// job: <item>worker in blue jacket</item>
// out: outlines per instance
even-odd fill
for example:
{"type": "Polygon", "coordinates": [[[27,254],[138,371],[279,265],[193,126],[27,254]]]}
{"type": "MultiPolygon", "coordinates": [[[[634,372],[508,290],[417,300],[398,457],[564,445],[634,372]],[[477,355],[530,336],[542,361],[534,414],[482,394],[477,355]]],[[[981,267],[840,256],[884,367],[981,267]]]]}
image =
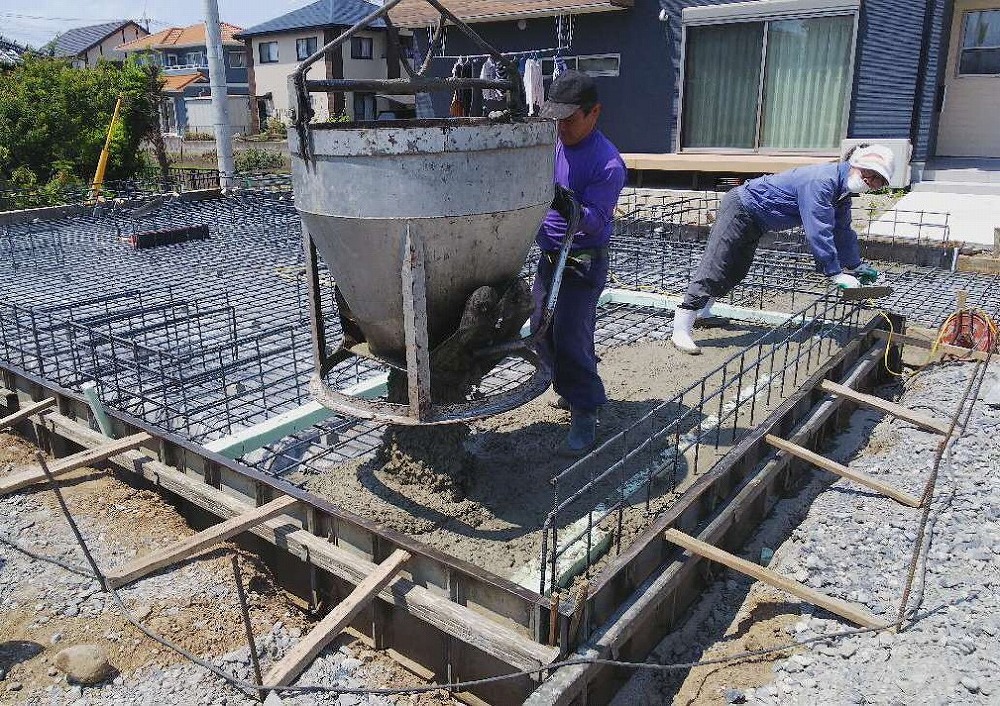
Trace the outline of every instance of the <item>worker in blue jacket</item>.
{"type": "Polygon", "coordinates": [[[748,273],[761,235],[768,231],[780,231],[800,226],[804,229],[806,243],[814,257],[818,270],[830,278],[834,285],[844,288],[855,288],[875,281],[880,274],[861,260],[857,234],[851,226],[851,195],[883,188],[891,182],[895,167],[893,154],[889,148],[876,144],[862,144],[853,149],[842,162],[804,167],[751,180],[727,193],[722,199],[716,220],[711,229],[706,249],[682,302],[675,310],[672,341],[679,350],[694,355],[701,353],[692,336],[695,319],[709,315],[714,300],[726,295],[742,281],[748,273]]]}

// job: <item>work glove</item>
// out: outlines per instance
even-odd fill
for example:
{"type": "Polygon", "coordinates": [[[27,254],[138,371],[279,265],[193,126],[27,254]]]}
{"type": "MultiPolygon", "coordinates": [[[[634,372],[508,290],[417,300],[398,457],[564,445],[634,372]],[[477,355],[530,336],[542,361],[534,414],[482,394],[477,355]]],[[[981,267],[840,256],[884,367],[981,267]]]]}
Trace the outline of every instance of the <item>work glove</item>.
{"type": "Polygon", "coordinates": [[[557,184],[555,187],[555,196],[549,208],[558,212],[568,223],[572,210],[572,205],[574,201],[574,197],[573,192],[557,184]]]}
{"type": "Polygon", "coordinates": [[[844,289],[860,288],[861,284],[858,278],[850,274],[844,273],[840,273],[830,277],[832,283],[839,288],[844,289]]]}
{"type": "Polygon", "coordinates": [[[857,278],[861,285],[871,285],[875,283],[880,276],[879,271],[867,264],[863,262],[854,268],[845,271],[857,278]]]}

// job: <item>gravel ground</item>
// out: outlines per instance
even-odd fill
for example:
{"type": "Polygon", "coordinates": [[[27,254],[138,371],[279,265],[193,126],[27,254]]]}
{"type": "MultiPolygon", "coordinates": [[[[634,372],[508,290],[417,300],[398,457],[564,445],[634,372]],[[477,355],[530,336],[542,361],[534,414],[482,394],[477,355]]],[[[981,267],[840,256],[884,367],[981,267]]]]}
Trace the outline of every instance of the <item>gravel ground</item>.
{"type": "MultiPolygon", "coordinates": [[[[243,705],[257,703],[220,679],[142,635],[121,617],[110,596],[98,590],[96,580],[32,558],[0,541],[0,704],[185,704],[243,705]],[[55,654],[67,646],[92,643],[103,649],[118,674],[108,682],[90,687],[71,684],[54,665],[55,654]]],[[[254,681],[230,563],[232,552],[238,552],[263,672],[309,631],[311,623],[298,604],[277,587],[269,570],[253,556],[228,545],[135,583],[119,591],[125,604],[147,627],[239,678],[254,681]]],[[[100,567],[112,566],[194,533],[181,516],[154,491],[134,488],[113,475],[84,468],[61,482],[66,499],[100,567]]],[[[35,552],[82,568],[87,564],[51,492],[38,488],[0,499],[0,536],[35,552]]],[[[353,688],[395,688],[425,683],[390,660],[344,634],[311,665],[298,682],[353,688]]],[[[384,697],[318,693],[280,699],[285,704],[328,704],[378,706],[393,704],[451,704],[451,699],[439,692],[416,697],[384,697]]],[[[0,434],[0,476],[32,463],[34,448],[10,434],[0,434]]]]}
{"type": "MultiPolygon", "coordinates": [[[[614,704],[655,703],[706,704],[745,703],[767,706],[793,704],[1000,704],[1000,420],[1000,366],[994,365],[972,410],[971,418],[942,464],[930,515],[929,551],[916,576],[910,610],[916,609],[917,621],[898,634],[882,632],[819,641],[778,654],[721,666],[698,668],[677,678],[654,672],[638,672],[618,696],[614,704]]],[[[819,474],[794,498],[783,500],[741,554],[757,561],[780,542],[768,566],[821,592],[862,604],[886,622],[895,621],[921,513],[842,480],[830,484],[831,475],[819,474]]],[[[663,664],[713,658],[849,630],[851,626],[832,615],[733,572],[725,572],[691,611],[688,623],[666,637],[650,658],[663,664]]],[[[904,422],[862,410],[823,453],[918,496],[930,473],[939,437],[904,422]]],[[[953,363],[928,368],[906,382],[900,403],[947,420],[957,407],[974,366],[953,363]]]]}

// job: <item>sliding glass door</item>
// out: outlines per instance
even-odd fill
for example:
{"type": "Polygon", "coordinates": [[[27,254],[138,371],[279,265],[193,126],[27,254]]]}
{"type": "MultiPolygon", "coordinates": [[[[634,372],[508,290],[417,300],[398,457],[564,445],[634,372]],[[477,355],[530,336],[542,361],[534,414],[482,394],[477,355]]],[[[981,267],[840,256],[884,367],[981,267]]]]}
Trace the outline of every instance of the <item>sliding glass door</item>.
{"type": "Polygon", "coordinates": [[[788,150],[836,150],[846,132],[846,110],[851,88],[851,58],[855,23],[853,15],[793,20],[723,24],[689,27],[686,33],[684,93],[682,111],[682,148],[698,148],[788,150]]]}

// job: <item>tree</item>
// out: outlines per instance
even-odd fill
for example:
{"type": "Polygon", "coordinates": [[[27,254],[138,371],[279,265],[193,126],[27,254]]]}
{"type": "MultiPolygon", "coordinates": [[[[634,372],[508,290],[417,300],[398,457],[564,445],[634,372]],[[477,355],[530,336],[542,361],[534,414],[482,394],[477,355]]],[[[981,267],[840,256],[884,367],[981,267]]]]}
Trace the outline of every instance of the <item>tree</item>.
{"type": "Polygon", "coordinates": [[[140,145],[143,140],[159,129],[158,102],[162,82],[155,68],[131,62],[120,65],[102,62],[94,69],[73,69],[67,61],[41,56],[27,56],[21,65],[0,74],[0,175],[0,188],[27,188],[58,182],[89,182],[93,177],[118,95],[124,97],[121,112],[112,135],[106,181],[126,178],[135,174],[141,164],[140,145]]]}

